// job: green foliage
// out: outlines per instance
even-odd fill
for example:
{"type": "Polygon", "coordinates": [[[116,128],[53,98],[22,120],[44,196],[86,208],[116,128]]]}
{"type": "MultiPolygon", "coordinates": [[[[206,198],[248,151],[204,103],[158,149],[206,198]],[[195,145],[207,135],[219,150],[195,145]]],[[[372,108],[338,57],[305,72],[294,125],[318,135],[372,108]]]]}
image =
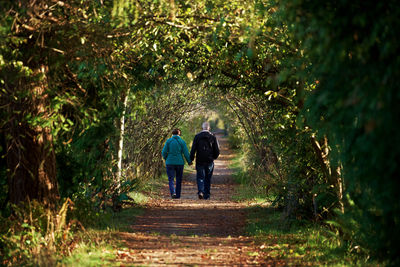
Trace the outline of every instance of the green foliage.
{"type": "Polygon", "coordinates": [[[40,127],[52,133],[47,147],[54,147],[57,159],[58,180],[61,196],[71,196],[76,206],[73,216],[87,225],[104,216],[117,200],[123,201],[135,187],[159,176],[162,169],[161,149],[172,128],[181,127],[188,145],[204,119],[211,119],[213,128],[228,129],[231,146],[243,150],[245,167],[239,180],[275,197],[275,203],[285,208],[287,218],[320,219],[336,217],[337,226],[350,246],[366,248],[375,256],[398,263],[400,204],[395,200],[399,183],[397,179],[400,141],[396,126],[399,115],[397,81],[400,67],[397,36],[399,8],[394,0],[377,3],[370,1],[329,1],[322,3],[299,0],[289,1],[169,1],[85,1],[49,2],[11,1],[2,3],[0,23],[0,119],[1,155],[0,180],[2,213],[6,206],[6,172],[22,164],[4,167],[9,149],[17,149],[24,160],[29,160],[29,149],[22,143],[40,127]],[[118,165],[121,117],[126,123],[122,173],[119,177],[118,165]],[[340,177],[332,175],[340,167],[347,197],[345,210],[338,215],[332,212],[342,201],[340,177]],[[220,118],[211,118],[204,110],[218,111],[220,118]]]}
{"type": "MultiPolygon", "coordinates": [[[[5,217],[8,215],[9,211],[9,210],[7,207],[7,203],[8,201],[6,192],[8,191],[7,177],[6,172],[6,165],[5,163],[0,165],[3,167],[0,167],[0,192],[3,192],[1,193],[0,202],[0,207],[1,207],[0,211],[0,215],[5,217]]],[[[2,163],[5,161],[2,159],[0,159],[0,163],[2,163]]]]}
{"type": "Polygon", "coordinates": [[[293,224],[289,227],[281,222],[282,213],[270,207],[253,206],[248,210],[249,216],[247,227],[247,232],[252,236],[256,237],[257,241],[262,249],[267,253],[269,257],[275,261],[282,261],[289,265],[304,265],[333,266],[376,266],[378,263],[368,259],[367,255],[361,251],[354,250],[350,252],[343,247],[342,240],[338,232],[333,232],[318,224],[300,223],[293,224]]]}
{"type": "Polygon", "coordinates": [[[241,146],[242,145],[241,142],[242,141],[241,136],[242,136],[239,131],[240,131],[238,126],[232,126],[231,125],[230,130],[228,133],[228,139],[229,145],[231,149],[239,149],[241,146]]]}
{"type": "MultiPolygon", "coordinates": [[[[304,87],[297,73],[300,67],[287,58],[301,58],[301,52],[298,48],[298,43],[291,39],[287,27],[283,25],[274,2],[261,3],[242,7],[246,11],[237,15],[234,22],[222,23],[216,27],[212,42],[208,43],[204,52],[200,48],[193,60],[201,62],[205,57],[211,75],[206,83],[208,96],[203,101],[219,111],[228,125],[232,145],[244,149],[246,156],[246,170],[251,178],[248,182],[261,189],[276,195],[281,205],[287,206],[291,205],[296,207],[288,211],[293,218],[297,215],[310,218],[317,212],[319,216],[323,210],[331,211],[331,207],[336,206],[337,196],[329,197],[333,190],[324,190],[331,187],[322,174],[321,167],[317,161],[309,138],[313,132],[295,124],[299,109],[298,101],[300,97],[297,93],[304,87]],[[318,194],[319,202],[316,212],[313,203],[315,194],[318,194]],[[288,200],[288,195],[292,195],[295,200],[288,200]]],[[[242,5],[236,1],[234,5],[242,5]]]]}
{"type": "MultiPolygon", "coordinates": [[[[125,137],[126,143],[124,153],[124,167],[126,170],[126,176],[130,179],[138,179],[141,183],[145,182],[154,177],[159,177],[163,168],[163,163],[161,155],[161,151],[166,139],[170,137],[172,129],[180,126],[183,120],[188,119],[196,108],[198,101],[198,91],[194,88],[184,83],[180,84],[179,83],[171,84],[167,83],[162,87],[154,89],[150,91],[137,92],[134,99],[131,99],[128,104],[125,137]]],[[[182,129],[184,138],[188,145],[191,141],[188,134],[187,129],[182,129]]]]}
{"type": "Polygon", "coordinates": [[[116,242],[112,241],[112,231],[129,231],[129,227],[135,217],[143,212],[142,208],[127,208],[119,213],[115,213],[110,210],[106,211],[100,211],[94,216],[92,203],[88,200],[85,207],[82,202],[74,202],[67,200],[57,211],[46,210],[40,203],[33,201],[22,207],[13,207],[14,214],[9,217],[0,217],[0,248],[1,264],[5,266],[26,265],[55,265],[61,262],[67,265],[85,264],[85,262],[92,264],[98,263],[100,259],[112,261],[117,253],[109,245],[118,246],[116,242]],[[85,256],[85,261],[81,261],[82,253],[94,254],[89,258],[85,256]],[[109,249],[109,253],[103,252],[109,249]],[[80,215],[81,211],[86,213],[80,215]],[[75,220],[79,217],[80,221],[75,220]],[[84,223],[86,227],[81,224],[84,223]]]}
{"type": "MultiPolygon", "coordinates": [[[[263,158],[253,151],[251,146],[245,145],[242,149],[246,148],[247,152],[238,155],[238,161],[234,166],[239,170],[235,175],[236,179],[241,185],[240,192],[244,192],[249,191],[250,196],[257,196],[262,199],[263,198],[268,202],[277,207],[284,208],[286,212],[285,224],[295,219],[314,219],[318,220],[332,214],[332,206],[337,200],[333,189],[328,184],[319,167],[315,158],[315,154],[309,141],[309,133],[305,132],[294,135],[281,130],[279,131],[269,131],[271,145],[279,160],[274,167],[273,162],[263,163],[263,158]]],[[[239,198],[246,198],[246,194],[239,198]]]]}
{"type": "Polygon", "coordinates": [[[0,217],[1,226],[0,231],[0,242],[1,246],[0,253],[2,260],[1,265],[13,266],[17,264],[30,265],[54,264],[56,256],[54,253],[60,253],[67,250],[67,243],[71,237],[69,232],[73,222],[68,222],[66,218],[68,210],[70,209],[71,202],[68,198],[58,210],[54,211],[47,209],[42,205],[36,201],[25,203],[27,205],[21,206],[14,206],[12,215],[8,217],[0,217]]]}
{"type": "Polygon", "coordinates": [[[119,239],[116,239],[116,234],[122,231],[131,232],[131,227],[135,217],[143,213],[144,209],[140,207],[128,207],[117,213],[110,211],[99,217],[96,222],[91,222],[87,227],[85,231],[78,231],[74,232],[73,250],[67,255],[61,255],[57,259],[57,263],[66,266],[82,266],[119,265],[119,264],[116,258],[121,250],[125,249],[124,246],[126,244],[121,243],[119,239]]]}
{"type": "Polygon", "coordinates": [[[116,258],[116,254],[114,249],[110,245],[106,243],[108,241],[102,241],[100,242],[95,242],[91,244],[88,244],[85,242],[78,244],[76,249],[73,254],[63,258],[57,262],[63,266],[89,266],[93,267],[100,266],[111,266],[115,264],[116,258]]]}
{"type": "Polygon", "coordinates": [[[298,0],[300,1],[283,1],[282,17],[286,18],[295,38],[302,40],[302,48],[306,57],[302,60],[304,65],[308,66],[303,74],[303,79],[313,83],[318,80],[316,90],[306,95],[306,105],[303,111],[308,124],[318,129],[319,133],[327,135],[331,144],[331,148],[335,153],[332,162],[340,162],[343,166],[346,192],[354,204],[349,205],[345,215],[343,228],[350,227],[354,233],[353,237],[361,247],[368,248],[371,254],[382,259],[391,259],[394,265],[399,263],[399,247],[400,241],[399,222],[400,206],[397,197],[399,185],[398,175],[399,171],[400,140],[396,121],[400,114],[397,80],[400,68],[400,61],[398,56],[399,44],[395,29],[399,29],[397,1],[387,1],[378,3],[371,1],[357,1],[349,3],[345,1],[326,1],[322,3],[298,0]],[[353,219],[357,224],[350,223],[353,219]]]}

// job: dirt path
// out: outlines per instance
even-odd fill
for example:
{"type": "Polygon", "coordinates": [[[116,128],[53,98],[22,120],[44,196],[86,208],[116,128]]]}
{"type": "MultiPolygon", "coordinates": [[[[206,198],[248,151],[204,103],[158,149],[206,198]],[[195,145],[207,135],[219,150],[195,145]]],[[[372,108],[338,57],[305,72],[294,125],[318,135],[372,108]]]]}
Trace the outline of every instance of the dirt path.
{"type": "Polygon", "coordinates": [[[226,139],[219,138],[221,149],[221,155],[215,163],[215,171],[212,179],[211,200],[198,200],[197,195],[197,189],[194,170],[183,183],[181,199],[177,200],[170,199],[167,184],[161,193],[161,200],[156,200],[149,204],[147,211],[135,221],[135,224],[131,226],[134,233],[121,233],[121,238],[129,249],[128,255],[124,254],[121,258],[130,266],[157,266],[161,265],[182,266],[238,266],[263,265],[263,258],[262,253],[251,238],[244,236],[244,226],[246,218],[245,205],[232,201],[231,197],[234,191],[234,186],[232,180],[231,171],[228,167],[229,161],[232,156],[227,147],[226,139]]]}

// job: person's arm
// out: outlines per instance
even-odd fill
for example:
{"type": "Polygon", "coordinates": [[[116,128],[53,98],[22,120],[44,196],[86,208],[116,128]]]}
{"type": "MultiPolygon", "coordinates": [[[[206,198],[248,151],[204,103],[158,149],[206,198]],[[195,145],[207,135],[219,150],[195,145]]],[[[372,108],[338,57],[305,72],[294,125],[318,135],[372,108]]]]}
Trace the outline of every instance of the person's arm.
{"type": "Polygon", "coordinates": [[[216,159],[217,159],[220,154],[220,150],[218,141],[214,135],[213,137],[214,141],[213,150],[213,158],[216,159]]]}
{"type": "Polygon", "coordinates": [[[185,141],[182,138],[183,148],[183,153],[186,160],[189,165],[193,162],[192,161],[190,157],[188,149],[185,141]]]}
{"type": "Polygon", "coordinates": [[[196,137],[195,137],[192,144],[190,155],[190,160],[193,161],[194,161],[196,151],[197,147],[197,141],[196,137]]]}
{"type": "Polygon", "coordinates": [[[162,150],[162,156],[165,161],[168,155],[168,148],[167,146],[168,140],[167,140],[162,150]]]}

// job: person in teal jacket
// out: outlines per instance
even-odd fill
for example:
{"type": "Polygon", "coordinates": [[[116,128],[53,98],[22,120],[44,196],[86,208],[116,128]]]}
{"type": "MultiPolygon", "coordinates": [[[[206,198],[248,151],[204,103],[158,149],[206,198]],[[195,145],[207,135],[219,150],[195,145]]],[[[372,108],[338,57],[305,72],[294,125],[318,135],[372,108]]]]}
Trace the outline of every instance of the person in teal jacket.
{"type": "Polygon", "coordinates": [[[183,173],[184,163],[184,157],[190,166],[192,163],[187,146],[184,140],[180,136],[181,131],[178,129],[174,129],[172,132],[173,136],[167,140],[162,150],[162,156],[166,163],[166,169],[168,177],[170,194],[173,199],[179,199],[181,194],[181,186],[183,173]],[[174,186],[174,179],[176,176],[176,186],[174,186]]]}

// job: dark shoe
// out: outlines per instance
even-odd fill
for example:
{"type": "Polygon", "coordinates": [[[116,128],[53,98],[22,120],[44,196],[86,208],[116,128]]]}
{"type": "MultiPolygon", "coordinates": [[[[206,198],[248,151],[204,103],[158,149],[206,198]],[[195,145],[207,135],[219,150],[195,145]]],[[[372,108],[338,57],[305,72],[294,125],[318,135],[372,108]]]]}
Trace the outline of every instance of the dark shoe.
{"type": "Polygon", "coordinates": [[[199,199],[203,199],[204,197],[203,193],[201,192],[199,192],[198,197],[199,199]]]}
{"type": "Polygon", "coordinates": [[[173,194],[172,197],[172,199],[177,199],[177,198],[176,194],[173,194]]]}

